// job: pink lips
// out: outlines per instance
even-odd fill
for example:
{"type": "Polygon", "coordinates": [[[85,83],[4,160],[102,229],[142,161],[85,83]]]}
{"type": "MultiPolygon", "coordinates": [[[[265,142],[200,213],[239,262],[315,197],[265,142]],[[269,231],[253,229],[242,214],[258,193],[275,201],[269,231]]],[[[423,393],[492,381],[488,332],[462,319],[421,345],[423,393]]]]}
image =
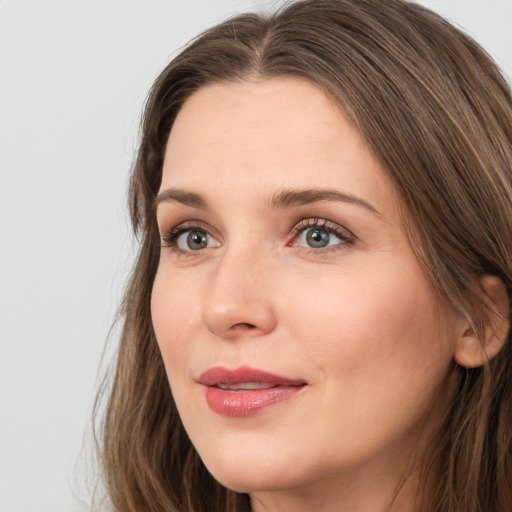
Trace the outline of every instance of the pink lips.
{"type": "Polygon", "coordinates": [[[302,380],[293,380],[248,367],[241,367],[235,370],[230,370],[220,367],[215,367],[208,370],[201,375],[198,382],[206,387],[206,399],[210,408],[218,414],[231,417],[246,417],[258,413],[261,409],[288,399],[295,395],[305,387],[307,383],[302,380]]]}

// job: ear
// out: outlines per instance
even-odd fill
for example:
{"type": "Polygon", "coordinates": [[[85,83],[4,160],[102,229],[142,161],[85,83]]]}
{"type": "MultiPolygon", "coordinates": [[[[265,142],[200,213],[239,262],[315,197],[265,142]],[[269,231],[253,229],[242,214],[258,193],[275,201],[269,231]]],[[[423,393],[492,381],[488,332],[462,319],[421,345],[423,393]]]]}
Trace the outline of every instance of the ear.
{"type": "Polygon", "coordinates": [[[457,341],[455,352],[455,360],[460,366],[471,368],[482,366],[485,362],[496,356],[504,345],[509,329],[509,315],[510,307],[508,295],[505,285],[497,276],[486,275],[480,278],[480,285],[487,298],[487,309],[484,310],[481,335],[466,323],[464,332],[457,341]]]}

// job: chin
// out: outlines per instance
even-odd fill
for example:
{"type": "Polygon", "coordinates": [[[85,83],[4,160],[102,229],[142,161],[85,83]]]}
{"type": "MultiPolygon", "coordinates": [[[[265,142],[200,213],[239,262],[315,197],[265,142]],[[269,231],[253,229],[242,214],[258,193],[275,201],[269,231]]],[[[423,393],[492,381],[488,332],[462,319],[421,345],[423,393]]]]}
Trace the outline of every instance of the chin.
{"type": "Polygon", "coordinates": [[[229,470],[216,470],[211,472],[212,476],[222,485],[228,489],[240,493],[250,494],[256,492],[272,491],[292,487],[296,487],[289,482],[284,480],[282,472],[278,470],[268,473],[261,472],[258,468],[249,468],[246,463],[244,468],[237,471],[229,470]]]}
{"type": "Polygon", "coordinates": [[[262,448],[261,444],[253,443],[248,449],[240,450],[223,450],[219,447],[216,453],[200,454],[205,465],[214,478],[226,488],[241,493],[250,493],[258,491],[269,491],[293,486],[295,480],[300,480],[295,471],[291,471],[291,464],[281,459],[280,454],[273,449],[262,448]]]}

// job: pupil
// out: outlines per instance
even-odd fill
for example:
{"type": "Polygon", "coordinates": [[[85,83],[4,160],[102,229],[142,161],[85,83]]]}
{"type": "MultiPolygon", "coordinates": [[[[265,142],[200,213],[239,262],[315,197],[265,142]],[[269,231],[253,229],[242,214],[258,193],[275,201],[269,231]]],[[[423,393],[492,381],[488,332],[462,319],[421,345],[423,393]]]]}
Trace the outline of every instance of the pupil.
{"type": "Polygon", "coordinates": [[[323,230],[318,229],[314,229],[309,231],[306,236],[308,244],[312,247],[319,248],[327,246],[329,242],[329,233],[323,230]]]}
{"type": "Polygon", "coordinates": [[[207,243],[207,238],[205,233],[197,231],[191,231],[188,235],[187,239],[187,243],[188,247],[192,250],[198,250],[206,247],[207,243]]]}

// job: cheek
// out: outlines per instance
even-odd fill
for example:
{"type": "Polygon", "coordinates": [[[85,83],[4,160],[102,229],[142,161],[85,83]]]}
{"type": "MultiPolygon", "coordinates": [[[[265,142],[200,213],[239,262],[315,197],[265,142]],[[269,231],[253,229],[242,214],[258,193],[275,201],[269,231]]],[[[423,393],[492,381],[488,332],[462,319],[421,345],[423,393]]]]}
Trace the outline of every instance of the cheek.
{"type": "Polygon", "coordinates": [[[338,384],[341,379],[344,385],[357,392],[374,384],[376,388],[391,388],[395,385],[402,389],[404,382],[410,382],[414,389],[418,389],[430,380],[438,382],[447,371],[453,356],[453,336],[443,328],[435,292],[415,260],[407,261],[399,260],[396,265],[376,266],[355,272],[347,272],[337,278],[334,274],[329,279],[318,281],[291,293],[286,302],[293,312],[293,317],[289,327],[293,332],[292,337],[303,341],[305,351],[338,384]]]}
{"type": "Polygon", "coordinates": [[[190,341],[194,335],[194,327],[195,321],[200,313],[200,306],[196,296],[187,284],[181,282],[163,269],[159,269],[155,278],[151,298],[151,314],[153,326],[158,344],[161,352],[168,375],[175,375],[184,365],[190,346],[190,341]]]}
{"type": "Polygon", "coordinates": [[[317,436],[331,438],[333,451],[339,448],[340,457],[347,455],[347,445],[358,456],[365,452],[368,456],[376,450],[416,432],[428,417],[436,423],[437,414],[444,415],[453,390],[449,383],[453,358],[451,346],[452,337],[441,325],[435,292],[421,271],[414,266],[400,265],[395,272],[372,272],[368,269],[362,279],[356,275],[345,274],[344,279],[331,279],[323,283],[323,287],[309,287],[309,292],[290,294],[289,306],[293,307],[293,319],[290,338],[301,341],[300,351],[309,364],[315,367],[318,388],[322,390],[318,403],[317,436]],[[344,432],[343,440],[339,438],[339,431],[344,432]]]}
{"type": "Polygon", "coordinates": [[[190,361],[194,358],[194,354],[201,353],[201,346],[197,347],[197,341],[200,337],[197,326],[200,313],[199,302],[195,293],[186,282],[180,282],[175,272],[167,272],[165,268],[158,270],[153,287],[151,299],[151,312],[153,327],[164,365],[172,394],[180,415],[183,421],[196,417],[201,417],[200,401],[191,392],[190,385],[190,361]]]}

